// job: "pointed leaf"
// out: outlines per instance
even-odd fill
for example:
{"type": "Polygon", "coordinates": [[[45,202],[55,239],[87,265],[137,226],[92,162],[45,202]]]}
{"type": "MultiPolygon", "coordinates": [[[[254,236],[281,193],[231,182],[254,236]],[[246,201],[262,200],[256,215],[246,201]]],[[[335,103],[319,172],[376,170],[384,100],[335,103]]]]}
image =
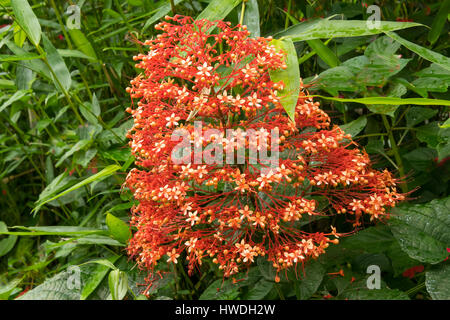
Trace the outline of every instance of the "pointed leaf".
{"type": "Polygon", "coordinates": [[[369,29],[365,20],[340,20],[318,19],[300,23],[291,27],[286,30],[274,35],[275,38],[289,38],[293,41],[299,41],[315,39],[345,37],[353,37],[378,34],[384,32],[398,30],[418,26],[422,24],[409,22],[400,22],[380,21],[380,27],[378,28],[369,29]]]}
{"type": "Polygon", "coordinates": [[[53,80],[56,87],[64,91],[68,91],[71,85],[71,76],[69,71],[63,59],[50,41],[44,33],[43,38],[43,42],[44,48],[47,53],[47,59],[50,66],[54,73],[53,80]]]}
{"type": "Polygon", "coordinates": [[[128,240],[131,236],[131,232],[129,226],[124,222],[120,219],[109,213],[107,213],[106,219],[106,223],[111,234],[115,239],[123,243],[127,243],[128,240]]]}
{"type": "Polygon", "coordinates": [[[11,5],[17,22],[25,32],[30,40],[34,45],[38,45],[40,41],[42,32],[41,27],[37,18],[30,6],[27,0],[11,0],[11,5]]]}
{"type": "Polygon", "coordinates": [[[450,58],[444,56],[440,54],[421,46],[402,38],[395,33],[391,32],[386,32],[387,35],[418,55],[427,60],[435,63],[446,69],[446,70],[450,71],[450,58]]]}
{"type": "Polygon", "coordinates": [[[221,20],[225,18],[234,8],[242,2],[242,0],[212,0],[204,10],[197,16],[196,20],[206,19],[210,21],[221,20]]]}
{"type": "Polygon", "coordinates": [[[295,111],[300,91],[300,73],[298,63],[298,59],[293,42],[289,39],[279,40],[275,39],[270,42],[279,50],[283,50],[286,55],[286,62],[287,68],[274,70],[269,71],[271,80],[275,82],[283,81],[284,85],[284,89],[279,91],[277,95],[281,97],[281,102],[285,110],[293,122],[294,121],[295,111]]]}

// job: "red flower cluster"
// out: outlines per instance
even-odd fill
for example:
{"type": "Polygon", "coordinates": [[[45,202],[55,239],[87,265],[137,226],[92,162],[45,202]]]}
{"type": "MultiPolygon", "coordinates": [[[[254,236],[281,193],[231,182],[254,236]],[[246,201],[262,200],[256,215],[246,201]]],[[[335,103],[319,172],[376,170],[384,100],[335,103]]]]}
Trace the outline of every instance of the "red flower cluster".
{"type": "Polygon", "coordinates": [[[136,67],[144,70],[131,83],[131,87],[127,89],[133,99],[140,99],[136,107],[126,109],[134,117],[134,125],[127,135],[139,169],[129,171],[126,182],[139,203],[133,210],[132,225],[138,228],[128,246],[128,253],[135,257],[140,266],[152,270],[160,259],[176,264],[180,256],[185,253],[190,274],[208,256],[228,277],[246,268],[260,256],[265,256],[278,271],[319,256],[332,243],[337,243],[339,235],[333,226],[326,232],[309,233],[301,229],[302,222],[314,216],[345,214],[353,221],[355,226],[360,225],[362,214],[370,215],[372,219],[378,219],[388,214],[385,208],[393,206],[404,197],[396,191],[395,181],[388,171],[381,172],[371,169],[367,154],[357,149],[355,143],[337,126],[330,128],[330,118],[302,89],[295,111],[295,123],[290,120],[280,102],[280,91],[285,84],[272,82],[268,71],[286,67],[283,53],[270,44],[270,38],[250,38],[245,26],[232,27],[226,22],[193,21],[190,17],[177,16],[157,25],[155,29],[163,31],[155,39],[146,41],[150,52],[133,57],[138,61],[136,67]],[[264,162],[253,164],[248,161],[251,143],[245,143],[246,162],[242,163],[197,163],[181,164],[173,162],[172,153],[179,141],[172,136],[177,128],[189,133],[190,143],[203,148],[213,143],[221,145],[227,150],[237,151],[240,146],[236,136],[252,128],[261,137],[275,131],[279,134],[275,142],[279,145],[280,159],[276,168],[263,172],[264,162]],[[220,134],[202,136],[208,129],[217,129],[223,133],[232,128],[236,134],[231,137],[220,134]],[[194,126],[194,120],[202,123],[200,137],[194,126]]]}

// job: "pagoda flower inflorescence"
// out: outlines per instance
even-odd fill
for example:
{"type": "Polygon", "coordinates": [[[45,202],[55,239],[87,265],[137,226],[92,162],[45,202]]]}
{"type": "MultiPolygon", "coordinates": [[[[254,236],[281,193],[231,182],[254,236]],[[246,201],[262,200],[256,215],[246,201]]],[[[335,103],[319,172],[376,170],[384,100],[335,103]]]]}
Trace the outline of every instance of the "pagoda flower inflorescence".
{"type": "MultiPolygon", "coordinates": [[[[127,134],[138,167],[129,171],[125,185],[132,190],[139,204],[133,208],[132,224],[137,230],[129,243],[128,250],[142,268],[153,270],[158,262],[178,263],[183,256],[188,263],[188,274],[201,266],[204,259],[211,259],[227,278],[246,269],[259,257],[265,257],[278,272],[317,257],[332,243],[338,243],[339,233],[332,225],[326,232],[306,232],[299,227],[299,221],[320,216],[343,214],[356,227],[360,225],[364,215],[369,215],[372,221],[388,216],[389,208],[405,197],[396,190],[395,180],[387,170],[382,172],[371,169],[369,158],[338,126],[330,127],[330,118],[306,93],[302,88],[295,111],[295,123],[290,120],[280,101],[283,82],[272,82],[268,71],[286,67],[283,53],[270,44],[270,38],[250,38],[245,26],[231,27],[231,23],[220,21],[210,22],[206,20],[195,21],[189,17],[176,16],[156,25],[155,29],[163,31],[157,37],[144,43],[149,49],[148,53],[135,56],[136,67],[143,70],[132,82],[127,90],[133,99],[138,100],[137,105],[127,109],[134,119],[134,125],[127,134]],[[184,129],[192,143],[204,148],[214,141],[229,150],[239,148],[237,140],[221,135],[199,138],[193,122],[200,122],[202,132],[215,128],[224,134],[228,128],[239,134],[251,129],[262,134],[275,131],[279,133],[278,143],[280,155],[277,167],[263,173],[264,164],[239,163],[176,163],[172,158],[172,152],[180,141],[172,137],[175,130],[184,129]],[[319,198],[327,202],[319,206],[319,198]]],[[[251,146],[247,144],[246,156],[251,146]]],[[[192,161],[193,153],[187,157],[192,161]]]]}

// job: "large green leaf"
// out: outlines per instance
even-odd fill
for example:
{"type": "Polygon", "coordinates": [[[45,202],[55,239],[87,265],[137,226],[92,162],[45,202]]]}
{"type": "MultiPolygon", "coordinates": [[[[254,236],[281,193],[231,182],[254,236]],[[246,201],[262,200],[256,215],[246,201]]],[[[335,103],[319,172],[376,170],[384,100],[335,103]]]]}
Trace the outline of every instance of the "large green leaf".
{"type": "Polygon", "coordinates": [[[56,87],[64,91],[68,91],[71,85],[71,76],[69,71],[63,59],[50,41],[44,33],[43,38],[43,44],[47,54],[47,59],[50,66],[54,74],[52,74],[54,82],[56,87]]]}
{"type": "Polygon", "coordinates": [[[83,286],[80,297],[81,300],[86,300],[89,296],[100,284],[106,275],[110,270],[115,268],[113,264],[120,256],[116,255],[108,259],[93,261],[97,263],[97,265],[93,273],[92,277],[89,278],[83,286]],[[104,263],[100,262],[104,261],[104,263]]]}
{"type": "Polygon", "coordinates": [[[428,33],[428,41],[432,44],[434,44],[437,40],[442,32],[443,29],[448,18],[448,15],[450,11],[450,0],[445,0],[443,1],[442,1],[441,5],[437,14],[434,18],[433,16],[433,21],[431,29],[428,33]]]}
{"type": "Polygon", "coordinates": [[[41,27],[37,18],[30,6],[27,0],[11,0],[11,3],[15,17],[16,21],[25,32],[30,40],[34,45],[38,45],[40,41],[42,32],[41,27]]]}
{"type": "Polygon", "coordinates": [[[106,223],[109,229],[112,236],[117,240],[123,243],[126,243],[130,237],[131,236],[131,232],[129,226],[124,222],[120,219],[109,213],[108,213],[106,217],[106,223]]]}
{"type": "Polygon", "coordinates": [[[404,292],[397,289],[387,289],[389,288],[374,289],[370,290],[366,288],[354,289],[344,291],[339,297],[351,300],[409,300],[408,295],[404,292]]]}
{"type": "Polygon", "coordinates": [[[405,116],[407,125],[408,127],[412,127],[428,119],[429,119],[438,113],[438,109],[432,109],[424,107],[411,107],[405,116]]]}
{"type": "Polygon", "coordinates": [[[240,283],[234,283],[230,280],[217,279],[203,292],[199,298],[199,300],[231,300],[237,297],[239,293],[240,283]]]}
{"type": "MultiPolygon", "coordinates": [[[[245,2],[245,11],[243,19],[243,24],[247,26],[249,33],[250,31],[250,36],[256,38],[256,37],[260,37],[260,24],[259,9],[257,0],[248,0],[246,1],[245,2]]],[[[240,17],[241,11],[239,11],[239,19],[240,17]]]]}
{"type": "Polygon", "coordinates": [[[273,289],[274,285],[274,283],[270,281],[268,281],[262,278],[257,282],[253,285],[251,285],[247,294],[244,298],[246,300],[261,300],[265,298],[269,292],[273,289]]]}
{"type": "Polygon", "coordinates": [[[390,245],[395,241],[391,232],[387,226],[381,225],[376,226],[368,228],[361,231],[349,237],[343,238],[340,244],[346,248],[351,249],[357,249],[362,250],[366,252],[373,253],[379,253],[387,250],[390,245]]]}
{"type": "Polygon", "coordinates": [[[196,20],[206,19],[210,21],[221,20],[225,18],[234,8],[242,2],[242,0],[212,0],[204,10],[197,16],[196,20]]]}
{"type": "Polygon", "coordinates": [[[386,97],[375,97],[353,98],[345,98],[331,97],[319,95],[311,95],[308,97],[317,97],[328,100],[343,102],[351,102],[369,105],[372,104],[398,105],[427,105],[446,106],[450,106],[450,100],[435,99],[421,98],[408,98],[386,97]]]}
{"type": "Polygon", "coordinates": [[[71,38],[75,44],[77,49],[89,57],[95,60],[97,60],[97,56],[95,51],[90,42],[86,37],[82,31],[78,29],[69,29],[68,31],[71,38]]]}
{"type": "Polygon", "coordinates": [[[310,298],[318,289],[322,281],[326,271],[322,264],[316,260],[311,260],[306,262],[303,271],[301,267],[298,267],[297,276],[298,274],[299,279],[295,279],[290,276],[289,280],[293,281],[296,291],[297,298],[302,300],[310,298]]]}
{"type": "MultiPolygon", "coordinates": [[[[42,60],[34,59],[30,60],[23,60],[22,63],[23,66],[31,70],[50,80],[52,80],[52,76],[47,66],[42,60]]],[[[17,56],[21,56],[30,55],[30,53],[25,50],[24,49],[19,47],[14,43],[10,41],[6,40],[4,42],[8,48],[9,49],[13,52],[13,54],[17,56]]]]}
{"type": "Polygon", "coordinates": [[[120,269],[115,269],[110,272],[108,278],[108,282],[110,290],[112,300],[122,300],[125,296],[128,290],[128,279],[127,274],[123,271],[118,270],[120,269]]]}
{"type": "Polygon", "coordinates": [[[337,66],[341,63],[340,62],[336,54],[330,49],[319,39],[314,39],[312,40],[307,40],[308,45],[312,48],[323,61],[329,66],[333,68],[337,66]]]}
{"type": "Polygon", "coordinates": [[[92,275],[94,268],[89,266],[85,267],[80,267],[79,269],[75,268],[61,272],[34,288],[17,299],[20,300],[79,300],[83,283],[92,275]]]}
{"type": "Polygon", "coordinates": [[[283,50],[286,55],[286,64],[287,68],[285,69],[270,70],[269,72],[272,81],[276,82],[283,81],[284,85],[284,89],[279,91],[278,95],[281,97],[281,102],[285,110],[292,121],[294,121],[295,113],[295,109],[298,100],[300,89],[300,73],[298,65],[298,59],[294,45],[292,41],[288,39],[282,40],[275,39],[270,42],[279,50],[283,50]]]}
{"type": "Polygon", "coordinates": [[[418,55],[427,60],[437,64],[449,71],[450,71],[450,58],[444,56],[440,54],[428,49],[407,40],[399,36],[395,33],[391,32],[386,32],[387,35],[418,55]]]}
{"type": "Polygon", "coordinates": [[[362,116],[354,120],[339,127],[346,133],[349,134],[353,137],[357,136],[365,127],[367,123],[367,119],[366,116],[362,116]]]}
{"type": "Polygon", "coordinates": [[[443,261],[448,255],[447,248],[450,247],[450,197],[438,200],[434,200],[425,204],[419,204],[413,205],[407,204],[394,208],[392,217],[390,223],[392,231],[395,237],[404,251],[412,258],[420,261],[434,264],[443,261]]]}
{"type": "Polygon", "coordinates": [[[319,19],[300,23],[274,35],[277,38],[284,37],[292,39],[294,41],[298,41],[327,38],[348,37],[353,37],[378,34],[385,32],[419,26],[422,24],[409,22],[400,22],[380,21],[380,27],[371,29],[367,28],[367,21],[363,20],[339,20],[319,19]]]}
{"type": "Polygon", "coordinates": [[[450,300],[450,263],[444,263],[434,267],[426,272],[426,278],[425,282],[427,290],[431,297],[435,300],[450,300]]]}

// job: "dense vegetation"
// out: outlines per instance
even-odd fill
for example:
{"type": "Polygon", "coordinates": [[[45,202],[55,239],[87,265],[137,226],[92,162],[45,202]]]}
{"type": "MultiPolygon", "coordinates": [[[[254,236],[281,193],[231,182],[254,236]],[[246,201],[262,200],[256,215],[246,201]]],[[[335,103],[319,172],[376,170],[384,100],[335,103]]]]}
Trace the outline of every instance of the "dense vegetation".
{"type": "MultiPolygon", "coordinates": [[[[229,21],[234,25],[242,21],[252,34],[293,40],[295,67],[299,69],[304,85],[336,123],[366,150],[378,170],[388,169],[402,179],[401,188],[408,200],[393,210],[391,219],[376,224],[366,220],[360,233],[341,239],[340,243],[329,247],[325,255],[306,263],[301,277],[282,275],[279,283],[275,282],[274,268],[262,258],[248,271],[222,283],[224,274],[211,262],[204,262],[200,272],[188,277],[183,267],[183,256],[175,269],[162,262],[158,267],[164,274],[148,291],[151,299],[450,299],[450,266],[448,260],[450,241],[449,155],[450,149],[449,92],[450,76],[448,13],[450,1],[339,1],[247,0],[244,6],[240,0],[160,0],[53,1],[0,0],[0,118],[0,299],[143,299],[145,271],[140,271],[124,250],[130,236],[129,209],[136,203],[131,192],[122,186],[127,173],[135,164],[125,135],[134,122],[125,111],[132,101],[125,89],[138,72],[132,57],[147,50],[139,43],[157,34],[153,27],[163,16],[176,14],[229,21]],[[367,266],[376,265],[381,269],[381,289],[367,289],[367,266]],[[368,29],[367,22],[373,13],[366,10],[374,3],[381,12],[381,29],[368,29]],[[73,4],[80,9],[80,28],[69,28],[77,11],[73,4]],[[346,20],[358,20],[350,24],[340,23],[346,20]]],[[[304,227],[329,225],[331,217],[314,221],[304,221],[304,227]]],[[[345,221],[331,221],[345,228],[345,221]]]]}

